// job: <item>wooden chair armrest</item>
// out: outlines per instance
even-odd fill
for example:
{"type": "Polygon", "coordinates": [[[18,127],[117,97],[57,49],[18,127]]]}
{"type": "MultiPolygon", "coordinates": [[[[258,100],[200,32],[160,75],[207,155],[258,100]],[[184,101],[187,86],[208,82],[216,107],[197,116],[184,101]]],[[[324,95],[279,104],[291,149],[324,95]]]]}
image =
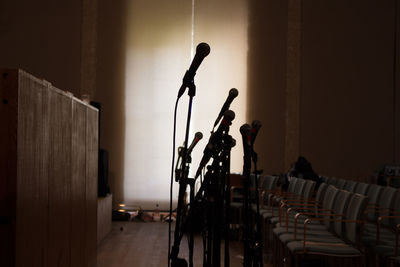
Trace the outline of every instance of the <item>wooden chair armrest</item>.
{"type": "Polygon", "coordinates": [[[365,211],[364,212],[364,213],[368,213],[372,212],[371,210],[375,211],[390,210],[391,210],[391,208],[387,208],[378,206],[367,206],[365,211]]]}
{"type": "MultiPolygon", "coordinates": [[[[297,215],[296,213],[294,224],[294,238],[296,241],[297,233],[297,227],[298,217],[303,214],[298,213],[297,215]]],[[[346,215],[342,214],[326,213],[322,213],[318,215],[326,216],[343,217],[346,215]]],[[[329,219],[321,218],[319,219],[323,219],[327,220],[329,219]]],[[[312,218],[309,218],[305,220],[311,219],[312,218]]],[[[332,209],[331,211],[333,211],[332,209]]],[[[313,215],[312,213],[311,215],[313,215]]],[[[287,231],[288,233],[288,230],[287,231]]]]}
{"type": "MultiPolygon", "coordinates": [[[[284,206],[290,207],[286,210],[286,227],[288,232],[288,222],[290,211],[294,210],[295,209],[299,209],[304,210],[304,207],[315,207],[311,210],[316,210],[314,209],[318,207],[318,204],[311,204],[305,203],[307,204],[297,203],[299,205],[289,205],[291,206],[285,204],[281,206],[281,210],[282,208],[283,210],[284,206]]],[[[279,221],[281,227],[282,226],[281,217],[279,217],[279,221]]],[[[280,213],[282,212],[280,209],[280,213]]],[[[310,210],[309,208],[308,210],[310,210]]]]}

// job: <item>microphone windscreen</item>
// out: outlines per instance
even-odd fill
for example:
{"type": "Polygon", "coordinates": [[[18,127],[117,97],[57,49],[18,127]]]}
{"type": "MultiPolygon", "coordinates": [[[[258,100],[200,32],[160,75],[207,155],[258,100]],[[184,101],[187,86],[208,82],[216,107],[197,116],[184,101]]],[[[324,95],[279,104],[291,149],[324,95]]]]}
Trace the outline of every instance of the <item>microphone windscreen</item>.
{"type": "Polygon", "coordinates": [[[227,121],[231,121],[234,120],[235,116],[235,113],[231,110],[226,110],[224,113],[224,119],[229,120],[227,121]]]}
{"type": "Polygon", "coordinates": [[[210,52],[210,47],[207,43],[201,42],[203,43],[198,44],[196,48],[196,54],[197,54],[202,57],[206,57],[210,52]]]}
{"type": "Polygon", "coordinates": [[[250,125],[246,123],[247,124],[243,124],[240,128],[240,133],[245,136],[249,135],[251,131],[251,127],[250,125]]]}
{"type": "Polygon", "coordinates": [[[201,140],[203,138],[203,134],[200,132],[196,132],[195,137],[196,138],[199,140],[201,140]]]}
{"type": "Polygon", "coordinates": [[[239,93],[237,89],[236,88],[232,88],[231,90],[230,88],[229,95],[229,96],[233,98],[237,97],[239,93]]]}

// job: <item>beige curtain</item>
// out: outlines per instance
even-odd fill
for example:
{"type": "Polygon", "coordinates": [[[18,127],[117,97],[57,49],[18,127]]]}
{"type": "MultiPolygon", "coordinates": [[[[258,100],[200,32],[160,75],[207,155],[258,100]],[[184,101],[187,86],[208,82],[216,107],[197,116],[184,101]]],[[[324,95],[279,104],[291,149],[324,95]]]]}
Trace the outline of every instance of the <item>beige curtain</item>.
{"type": "MultiPolygon", "coordinates": [[[[125,104],[126,124],[124,186],[124,203],[138,204],[147,209],[153,209],[157,203],[163,208],[168,208],[172,141],[173,109],[178,89],[185,71],[189,67],[191,60],[191,51],[200,42],[208,42],[211,47],[211,52],[201,65],[196,76],[197,93],[194,100],[191,130],[189,142],[193,139],[194,133],[200,130],[205,136],[194,150],[191,171],[192,175],[197,168],[214,121],[231,88],[236,86],[240,94],[231,107],[237,114],[230,131],[238,142],[232,153],[232,171],[239,172],[242,166],[242,150],[239,129],[246,115],[247,14],[246,1],[179,0],[157,1],[133,0],[130,4],[127,19],[126,84],[126,100],[125,104]]],[[[182,145],[184,138],[188,98],[186,93],[180,101],[178,112],[177,146],[182,145]]],[[[177,196],[177,185],[175,182],[174,193],[175,201],[177,196]]]]}

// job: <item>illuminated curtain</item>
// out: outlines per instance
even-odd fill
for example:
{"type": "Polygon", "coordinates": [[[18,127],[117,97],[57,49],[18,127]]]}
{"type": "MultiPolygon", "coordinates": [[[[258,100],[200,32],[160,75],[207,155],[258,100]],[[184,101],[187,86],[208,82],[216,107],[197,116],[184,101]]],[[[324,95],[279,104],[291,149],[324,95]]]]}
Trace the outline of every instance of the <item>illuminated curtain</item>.
{"type": "MultiPolygon", "coordinates": [[[[214,121],[231,87],[239,88],[239,97],[233,102],[232,109],[237,113],[231,131],[238,143],[232,153],[232,172],[239,172],[242,167],[242,152],[239,128],[244,121],[246,109],[247,11],[245,1],[212,1],[170,0],[166,1],[132,0],[129,8],[127,21],[126,108],[126,124],[124,186],[124,202],[139,205],[146,209],[153,209],[157,203],[164,209],[168,207],[172,144],[173,109],[178,89],[185,71],[189,67],[191,60],[191,49],[201,42],[208,42],[211,47],[211,52],[201,65],[196,76],[197,93],[194,100],[191,132],[189,138],[190,143],[196,131],[201,131],[205,136],[194,150],[191,170],[192,174],[197,167],[214,121]]],[[[178,111],[177,146],[183,144],[188,98],[186,93],[181,99],[178,111]]],[[[175,182],[174,192],[175,202],[177,195],[177,185],[175,182]]]]}

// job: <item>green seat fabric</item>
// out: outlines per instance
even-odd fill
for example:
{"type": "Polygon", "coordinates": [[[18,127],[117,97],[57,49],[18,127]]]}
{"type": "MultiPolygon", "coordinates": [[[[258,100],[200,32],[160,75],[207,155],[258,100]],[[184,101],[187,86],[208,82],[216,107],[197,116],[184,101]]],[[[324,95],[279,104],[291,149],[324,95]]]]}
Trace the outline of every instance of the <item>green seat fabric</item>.
{"type": "MultiPolygon", "coordinates": [[[[335,243],[341,243],[343,242],[340,238],[336,237],[330,233],[325,231],[321,231],[318,235],[307,236],[307,241],[316,242],[335,243]]],[[[298,241],[302,241],[303,239],[303,235],[301,234],[297,235],[295,241],[292,233],[290,234],[283,234],[279,236],[280,241],[284,244],[286,244],[290,242],[298,241]]]]}
{"type": "MultiPolygon", "coordinates": [[[[306,245],[306,252],[309,253],[320,253],[329,255],[340,256],[360,256],[361,254],[359,250],[351,246],[344,243],[337,243],[342,245],[338,246],[324,245],[306,245]]],[[[303,251],[303,241],[294,241],[287,244],[288,249],[293,253],[302,253],[303,251]]]]}

